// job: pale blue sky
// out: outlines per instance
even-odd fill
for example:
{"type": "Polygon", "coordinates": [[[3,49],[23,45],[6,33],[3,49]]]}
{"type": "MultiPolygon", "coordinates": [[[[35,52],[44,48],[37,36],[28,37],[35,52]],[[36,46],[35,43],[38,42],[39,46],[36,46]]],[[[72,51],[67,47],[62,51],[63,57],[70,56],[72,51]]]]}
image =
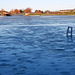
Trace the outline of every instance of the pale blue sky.
{"type": "Polygon", "coordinates": [[[18,9],[24,9],[28,7],[32,8],[33,10],[37,9],[44,10],[56,10],[67,9],[71,9],[75,8],[75,0],[0,0],[0,9],[2,9],[2,8],[6,10],[9,10],[17,8],[18,9]]]}

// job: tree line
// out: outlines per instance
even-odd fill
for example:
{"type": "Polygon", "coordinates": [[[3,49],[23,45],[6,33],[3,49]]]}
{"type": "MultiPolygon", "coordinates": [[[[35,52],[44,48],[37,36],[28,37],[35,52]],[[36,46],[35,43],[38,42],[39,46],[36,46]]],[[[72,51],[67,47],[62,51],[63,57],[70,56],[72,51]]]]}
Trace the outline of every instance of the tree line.
{"type": "Polygon", "coordinates": [[[25,9],[13,9],[10,11],[9,12],[4,10],[5,9],[1,9],[0,12],[0,14],[9,14],[13,15],[16,14],[14,15],[20,14],[24,15],[26,13],[33,15],[43,15],[41,14],[48,15],[48,14],[51,15],[51,14],[54,15],[52,14],[57,15],[64,15],[71,14],[75,14],[75,9],[62,10],[56,11],[52,11],[48,10],[44,11],[40,10],[35,10],[33,13],[31,8],[27,8],[25,9]]]}
{"type": "MultiPolygon", "coordinates": [[[[10,10],[9,13],[13,14],[17,14],[24,13],[42,13],[40,14],[45,13],[49,13],[51,11],[47,10],[44,12],[41,10],[36,10],[33,12],[32,11],[32,9],[31,8],[27,8],[25,9],[12,9],[11,12],[10,10]]],[[[1,9],[0,12],[2,15],[4,12],[8,12],[3,9],[1,9]]]]}

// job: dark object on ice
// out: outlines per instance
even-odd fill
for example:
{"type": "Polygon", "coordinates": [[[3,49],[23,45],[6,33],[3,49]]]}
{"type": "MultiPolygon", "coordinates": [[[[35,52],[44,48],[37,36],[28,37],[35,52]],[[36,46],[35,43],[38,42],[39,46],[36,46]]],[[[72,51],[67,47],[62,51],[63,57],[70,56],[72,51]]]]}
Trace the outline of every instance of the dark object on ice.
{"type": "Polygon", "coordinates": [[[68,27],[67,32],[66,36],[67,34],[67,36],[71,36],[72,38],[72,27],[68,27]],[[69,35],[69,34],[70,34],[71,35],[69,35]]]}

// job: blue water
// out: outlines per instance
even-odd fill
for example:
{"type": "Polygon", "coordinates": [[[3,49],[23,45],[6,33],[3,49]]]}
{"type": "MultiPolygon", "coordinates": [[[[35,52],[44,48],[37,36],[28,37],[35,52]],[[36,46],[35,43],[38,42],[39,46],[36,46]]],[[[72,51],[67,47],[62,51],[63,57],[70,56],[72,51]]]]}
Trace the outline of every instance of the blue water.
{"type": "Polygon", "coordinates": [[[9,17],[0,17],[0,75],[75,75],[75,16],[11,16],[9,17]],[[66,37],[66,33],[68,25],[73,27],[73,36],[71,37],[66,37]]]}

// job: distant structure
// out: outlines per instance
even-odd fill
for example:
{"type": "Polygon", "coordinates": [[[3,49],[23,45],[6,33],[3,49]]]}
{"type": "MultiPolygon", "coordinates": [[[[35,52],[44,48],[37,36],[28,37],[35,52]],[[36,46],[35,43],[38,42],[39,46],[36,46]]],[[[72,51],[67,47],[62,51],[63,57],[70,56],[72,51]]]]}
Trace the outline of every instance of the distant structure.
{"type": "Polygon", "coordinates": [[[30,13],[26,13],[23,15],[28,16],[29,16],[30,13]]]}
{"type": "Polygon", "coordinates": [[[75,12],[75,9],[69,9],[67,10],[60,10],[60,12],[75,12]]]}
{"type": "Polygon", "coordinates": [[[3,16],[10,16],[12,15],[8,12],[3,12],[3,16]]]}
{"type": "Polygon", "coordinates": [[[0,16],[11,16],[11,13],[3,10],[3,8],[0,12],[0,16]]]}

